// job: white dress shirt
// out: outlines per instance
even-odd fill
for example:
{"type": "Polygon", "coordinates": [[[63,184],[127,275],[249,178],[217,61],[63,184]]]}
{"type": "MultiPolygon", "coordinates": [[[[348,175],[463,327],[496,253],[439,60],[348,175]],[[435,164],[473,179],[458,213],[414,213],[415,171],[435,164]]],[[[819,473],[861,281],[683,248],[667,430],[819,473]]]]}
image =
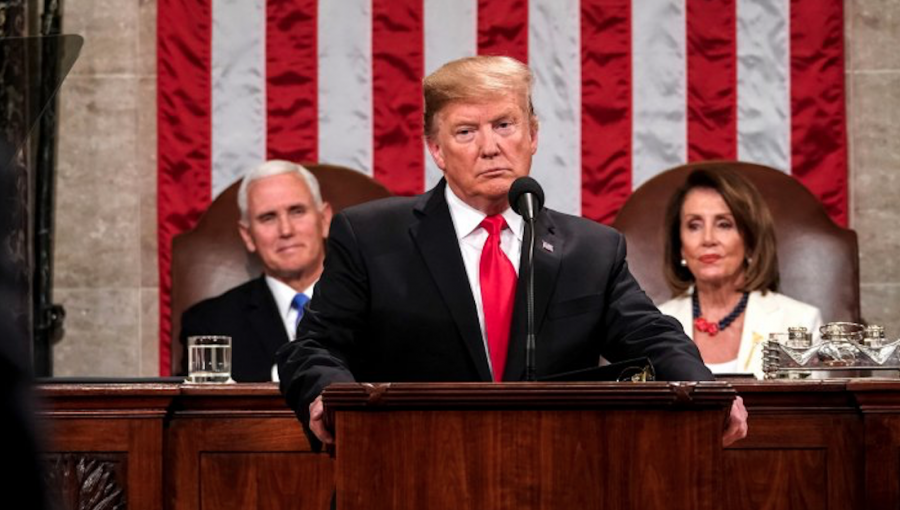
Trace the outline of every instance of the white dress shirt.
{"type": "MultiPolygon", "coordinates": [[[[487,215],[482,212],[468,205],[455,195],[449,186],[445,186],[445,193],[450,213],[457,237],[470,286],[476,306],[480,328],[489,366],[490,366],[490,355],[486,338],[483,306],[481,297],[480,280],[480,261],[483,248],[488,236],[487,231],[479,226],[487,215]]],[[[501,231],[501,249],[509,259],[518,275],[523,238],[524,226],[524,220],[511,209],[507,208],[502,215],[509,227],[501,231]]]]}
{"type": "MultiPolygon", "coordinates": [[[[265,279],[269,289],[273,296],[289,341],[295,340],[298,311],[292,307],[292,303],[297,292],[288,285],[270,276],[266,275],[265,279]]],[[[311,299],[314,291],[314,287],[317,282],[314,282],[302,292],[311,299]]],[[[272,380],[277,382],[279,380],[277,372],[277,365],[273,365],[272,372],[272,380]]]]}

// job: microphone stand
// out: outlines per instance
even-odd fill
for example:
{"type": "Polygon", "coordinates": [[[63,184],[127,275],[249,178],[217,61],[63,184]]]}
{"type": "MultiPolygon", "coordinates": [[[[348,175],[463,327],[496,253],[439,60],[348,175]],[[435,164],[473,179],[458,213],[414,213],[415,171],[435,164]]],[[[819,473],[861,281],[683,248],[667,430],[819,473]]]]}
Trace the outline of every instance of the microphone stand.
{"type": "Polygon", "coordinates": [[[534,281],[533,270],[534,248],[534,215],[530,214],[525,223],[525,246],[527,250],[525,259],[526,281],[527,319],[526,346],[526,364],[525,381],[537,381],[536,373],[535,350],[536,350],[534,316],[534,281]]]}
{"type": "Polygon", "coordinates": [[[525,267],[520,269],[525,271],[527,325],[526,323],[525,376],[525,381],[537,381],[536,364],[536,342],[534,292],[535,218],[540,212],[543,205],[543,193],[538,183],[529,177],[523,177],[514,182],[510,189],[510,203],[517,214],[525,220],[523,249],[525,249],[524,260],[525,267]]]}

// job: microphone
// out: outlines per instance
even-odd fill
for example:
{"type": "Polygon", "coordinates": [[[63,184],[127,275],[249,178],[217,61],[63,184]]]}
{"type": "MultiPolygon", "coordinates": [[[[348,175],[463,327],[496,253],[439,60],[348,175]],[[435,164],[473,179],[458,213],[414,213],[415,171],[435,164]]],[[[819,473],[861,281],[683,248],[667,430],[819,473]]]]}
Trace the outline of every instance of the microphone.
{"type": "Polygon", "coordinates": [[[526,283],[527,317],[526,348],[526,381],[536,381],[535,343],[534,309],[534,283],[533,270],[534,248],[534,222],[543,207],[544,199],[543,190],[536,180],[530,177],[522,177],[514,181],[508,193],[508,200],[513,210],[525,219],[525,226],[524,245],[526,257],[524,266],[526,283]]]}
{"type": "Polygon", "coordinates": [[[544,201],[544,193],[539,183],[534,179],[530,177],[522,177],[514,181],[508,194],[509,202],[513,210],[527,221],[533,221],[542,208],[544,201]]]}

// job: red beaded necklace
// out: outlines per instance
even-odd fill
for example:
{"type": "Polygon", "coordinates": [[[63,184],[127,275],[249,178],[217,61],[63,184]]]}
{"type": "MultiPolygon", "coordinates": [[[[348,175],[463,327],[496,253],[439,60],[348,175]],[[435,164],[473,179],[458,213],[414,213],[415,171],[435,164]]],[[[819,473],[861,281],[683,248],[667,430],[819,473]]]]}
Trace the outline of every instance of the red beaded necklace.
{"type": "Polygon", "coordinates": [[[692,295],[693,322],[695,328],[699,331],[707,333],[710,336],[716,336],[718,332],[725,329],[739,317],[745,309],[748,301],[749,293],[744,292],[742,297],[736,306],[731,312],[718,322],[708,321],[702,317],[701,309],[697,290],[695,290],[692,295]]]}

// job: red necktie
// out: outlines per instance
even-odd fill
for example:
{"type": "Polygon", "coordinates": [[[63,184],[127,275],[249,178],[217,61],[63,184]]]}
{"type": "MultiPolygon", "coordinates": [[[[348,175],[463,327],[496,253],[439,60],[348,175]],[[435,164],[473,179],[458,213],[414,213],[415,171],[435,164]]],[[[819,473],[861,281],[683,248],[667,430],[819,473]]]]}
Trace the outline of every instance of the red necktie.
{"type": "Polygon", "coordinates": [[[488,232],[488,237],[484,245],[480,262],[480,281],[486,336],[495,381],[502,381],[506,360],[517,279],[514,267],[500,246],[500,231],[507,226],[501,215],[487,216],[480,225],[488,232]]]}

